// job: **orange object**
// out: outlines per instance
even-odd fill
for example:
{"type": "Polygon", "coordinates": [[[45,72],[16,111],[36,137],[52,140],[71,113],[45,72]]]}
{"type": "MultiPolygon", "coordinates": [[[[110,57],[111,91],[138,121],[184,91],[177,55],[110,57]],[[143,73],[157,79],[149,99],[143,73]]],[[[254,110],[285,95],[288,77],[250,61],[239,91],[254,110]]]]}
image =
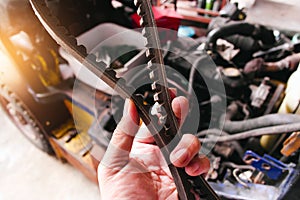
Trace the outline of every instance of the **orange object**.
{"type": "Polygon", "coordinates": [[[285,156],[287,157],[291,155],[293,153],[297,151],[300,147],[300,132],[294,132],[289,138],[285,140],[283,148],[281,149],[281,153],[285,156]]]}

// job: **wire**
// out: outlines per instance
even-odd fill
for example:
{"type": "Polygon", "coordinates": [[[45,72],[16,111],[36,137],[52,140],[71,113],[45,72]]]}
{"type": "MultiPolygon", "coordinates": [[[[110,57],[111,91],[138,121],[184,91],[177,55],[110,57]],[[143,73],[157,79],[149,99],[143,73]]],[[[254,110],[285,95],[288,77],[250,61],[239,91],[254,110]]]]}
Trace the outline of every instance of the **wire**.
{"type": "MultiPolygon", "coordinates": [[[[202,131],[197,134],[196,133],[196,137],[206,136],[207,135],[212,135],[210,134],[215,135],[229,135],[229,133],[223,131],[218,129],[207,129],[209,130],[202,131]]],[[[231,144],[233,146],[240,157],[241,158],[243,158],[244,151],[241,145],[236,141],[232,141],[231,144]]]]}
{"type": "Polygon", "coordinates": [[[224,134],[225,135],[229,135],[228,133],[222,130],[218,129],[214,128],[216,129],[209,129],[198,132],[195,136],[198,137],[202,137],[208,135],[220,135],[224,134]]]}
{"type": "Polygon", "coordinates": [[[192,97],[193,91],[193,84],[195,76],[195,73],[198,66],[198,64],[202,59],[206,58],[206,55],[199,55],[199,56],[193,63],[190,71],[189,78],[188,92],[190,96],[191,97],[192,97]]]}
{"type": "Polygon", "coordinates": [[[234,177],[238,182],[239,183],[245,187],[248,188],[250,188],[248,184],[238,176],[239,169],[234,169],[233,171],[233,175],[234,177]]]}
{"type": "Polygon", "coordinates": [[[201,57],[197,58],[193,63],[190,71],[189,78],[188,92],[190,97],[192,96],[193,88],[193,84],[196,70],[198,62],[201,60],[201,57]]]}
{"type": "MultiPolygon", "coordinates": [[[[203,143],[210,143],[223,142],[239,140],[245,139],[251,137],[255,137],[265,135],[273,135],[284,134],[288,132],[292,132],[299,131],[300,129],[300,123],[294,123],[292,124],[280,125],[262,128],[252,130],[239,133],[232,135],[227,135],[218,137],[210,138],[202,138],[199,140],[203,143]]],[[[216,133],[211,135],[214,135],[219,134],[221,130],[215,129],[214,130],[215,131],[219,131],[216,133]]],[[[214,131],[209,131],[209,129],[208,128],[207,133],[211,133],[214,131]]],[[[203,134],[203,131],[198,134],[203,134]]]]}
{"type": "Polygon", "coordinates": [[[168,78],[167,80],[169,84],[173,86],[178,89],[186,95],[189,95],[187,91],[185,90],[187,89],[185,89],[176,82],[171,79],[168,78]]]}
{"type": "Polygon", "coordinates": [[[238,165],[234,163],[230,162],[223,162],[222,164],[229,167],[242,170],[248,170],[255,171],[255,168],[253,166],[249,165],[238,165]]]}
{"type": "Polygon", "coordinates": [[[298,123],[300,122],[300,117],[299,115],[291,114],[268,114],[270,115],[266,115],[259,117],[255,118],[241,121],[234,121],[226,120],[223,127],[223,130],[230,133],[233,133],[246,131],[259,128],[268,127],[279,125],[289,124],[298,123]]]}
{"type": "MultiPolygon", "coordinates": [[[[255,171],[255,168],[253,166],[249,165],[238,165],[234,163],[230,162],[223,162],[222,164],[225,166],[232,168],[234,168],[233,173],[233,175],[238,182],[245,187],[249,187],[247,183],[248,182],[246,182],[239,177],[238,172],[240,172],[242,170],[246,170],[255,171]]],[[[247,178],[250,183],[251,181],[251,180],[247,178]]]]}

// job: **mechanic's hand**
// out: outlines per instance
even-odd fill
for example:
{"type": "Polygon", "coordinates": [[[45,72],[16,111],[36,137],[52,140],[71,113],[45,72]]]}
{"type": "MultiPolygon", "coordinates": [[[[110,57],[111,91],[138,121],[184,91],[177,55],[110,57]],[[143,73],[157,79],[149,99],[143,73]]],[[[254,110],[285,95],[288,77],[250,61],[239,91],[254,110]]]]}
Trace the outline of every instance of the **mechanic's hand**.
{"type": "MultiPolygon", "coordinates": [[[[132,101],[127,100],[125,104],[123,116],[114,133],[108,148],[98,168],[98,178],[102,200],[121,199],[178,199],[176,187],[171,174],[158,146],[153,144],[154,140],[145,126],[139,127],[140,120],[135,106],[132,101]]],[[[204,156],[199,155],[200,144],[198,139],[194,136],[190,134],[185,134],[170,156],[171,162],[177,167],[184,167],[186,172],[193,177],[207,172],[209,168],[209,160],[204,156]]],[[[176,97],[172,102],[172,109],[181,124],[188,112],[188,102],[186,98],[182,97],[176,97]]]]}

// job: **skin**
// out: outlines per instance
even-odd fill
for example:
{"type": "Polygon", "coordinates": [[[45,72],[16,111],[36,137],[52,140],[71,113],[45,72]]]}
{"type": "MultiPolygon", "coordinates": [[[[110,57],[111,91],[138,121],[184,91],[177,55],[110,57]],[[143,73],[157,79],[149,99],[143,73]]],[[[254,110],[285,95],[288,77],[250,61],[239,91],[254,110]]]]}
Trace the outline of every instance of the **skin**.
{"type": "MultiPolygon", "coordinates": [[[[144,125],[139,126],[140,119],[135,106],[131,101],[127,100],[124,109],[123,117],[115,130],[108,148],[101,162],[98,167],[98,176],[100,191],[102,200],[121,199],[159,199],[163,200],[168,199],[178,199],[177,191],[172,176],[162,155],[159,148],[155,145],[152,137],[144,125]]],[[[208,172],[209,166],[209,161],[205,156],[197,154],[201,146],[198,139],[191,134],[185,134],[170,155],[170,160],[175,166],[184,168],[187,173],[192,176],[197,176],[208,172]]],[[[188,102],[186,98],[182,97],[176,97],[172,102],[172,108],[180,124],[184,120],[188,110],[188,102]]]]}

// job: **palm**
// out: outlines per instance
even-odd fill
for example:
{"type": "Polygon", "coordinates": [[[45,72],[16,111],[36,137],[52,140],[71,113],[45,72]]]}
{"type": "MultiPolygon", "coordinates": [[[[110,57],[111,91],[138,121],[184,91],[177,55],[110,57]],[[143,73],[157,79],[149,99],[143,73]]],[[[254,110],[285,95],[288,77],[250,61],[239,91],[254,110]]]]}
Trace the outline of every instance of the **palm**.
{"type": "Polygon", "coordinates": [[[137,196],[143,197],[143,199],[175,199],[177,196],[177,191],[172,177],[159,149],[156,145],[151,144],[147,144],[140,142],[135,141],[132,148],[130,157],[129,161],[122,169],[111,172],[108,174],[114,176],[114,179],[110,179],[111,176],[103,177],[102,175],[102,179],[108,179],[102,181],[109,185],[114,185],[113,183],[116,179],[118,183],[113,190],[116,191],[122,191],[121,193],[112,195],[117,199],[120,194],[120,198],[125,196],[129,199],[136,199],[137,196]]]}
{"type": "Polygon", "coordinates": [[[149,178],[145,179],[145,184],[149,184],[149,187],[154,187],[154,194],[157,195],[158,199],[166,199],[171,196],[175,197],[177,197],[177,191],[174,182],[173,178],[165,161],[158,146],[151,144],[146,144],[142,142],[134,142],[133,148],[131,152],[131,157],[141,164],[141,166],[145,168],[148,173],[146,173],[149,178]]]}
{"type": "MultiPolygon", "coordinates": [[[[145,126],[140,127],[138,113],[133,103],[129,102],[122,119],[115,130],[113,136],[105,154],[98,168],[98,172],[99,182],[102,200],[119,199],[177,199],[177,192],[175,184],[171,174],[158,146],[153,144],[154,140],[145,126]]],[[[196,176],[208,171],[209,167],[209,162],[207,158],[198,155],[200,144],[198,139],[193,135],[189,134],[185,134],[181,139],[170,155],[170,160],[174,166],[184,168],[187,173],[192,176],[196,176]]],[[[177,97],[172,102],[172,107],[175,115],[181,123],[186,116],[188,109],[188,101],[184,98],[177,97]]]]}

